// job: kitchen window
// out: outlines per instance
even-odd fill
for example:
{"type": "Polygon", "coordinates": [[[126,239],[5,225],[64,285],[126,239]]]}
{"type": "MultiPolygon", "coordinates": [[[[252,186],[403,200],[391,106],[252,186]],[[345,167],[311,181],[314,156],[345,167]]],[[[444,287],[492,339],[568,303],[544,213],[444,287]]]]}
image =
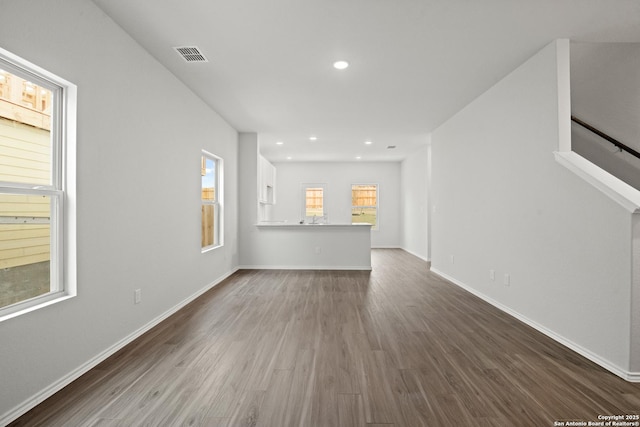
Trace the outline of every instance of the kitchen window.
{"type": "Polygon", "coordinates": [[[302,219],[307,223],[317,223],[326,222],[325,200],[326,184],[320,184],[306,183],[302,185],[302,219]]]}
{"type": "Polygon", "coordinates": [[[352,224],[364,223],[368,223],[372,225],[372,229],[378,230],[378,184],[352,184],[352,224]]]}
{"type": "Polygon", "coordinates": [[[5,320],[76,295],[75,270],[75,156],[76,86],[0,48],[0,320],[5,320]]]}

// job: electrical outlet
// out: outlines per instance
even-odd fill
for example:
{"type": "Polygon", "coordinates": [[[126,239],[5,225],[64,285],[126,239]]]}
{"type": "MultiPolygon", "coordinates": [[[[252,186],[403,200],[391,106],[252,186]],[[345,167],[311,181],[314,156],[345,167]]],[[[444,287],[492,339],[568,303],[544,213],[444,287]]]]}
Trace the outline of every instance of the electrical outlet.
{"type": "Polygon", "coordinates": [[[504,286],[510,286],[510,275],[507,273],[505,273],[504,276],[504,281],[503,279],[504,286]]]}
{"type": "Polygon", "coordinates": [[[138,289],[134,290],[134,304],[139,304],[141,301],[141,289],[138,289]]]}
{"type": "Polygon", "coordinates": [[[491,269],[489,271],[489,276],[490,280],[495,281],[495,270],[491,269]]]}

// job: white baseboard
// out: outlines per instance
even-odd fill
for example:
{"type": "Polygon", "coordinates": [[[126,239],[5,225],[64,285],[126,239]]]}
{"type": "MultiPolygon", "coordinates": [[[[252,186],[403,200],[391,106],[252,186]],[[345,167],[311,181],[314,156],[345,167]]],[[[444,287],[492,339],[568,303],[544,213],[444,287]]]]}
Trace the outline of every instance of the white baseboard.
{"type": "Polygon", "coordinates": [[[368,271],[372,270],[371,266],[319,266],[315,265],[311,266],[287,265],[242,265],[237,268],[240,270],[256,270],[254,269],[263,270],[349,270],[368,271]]]}
{"type": "Polygon", "coordinates": [[[404,251],[412,255],[421,259],[426,262],[431,262],[429,261],[431,260],[426,257],[421,255],[406,248],[400,248],[404,251]]]}
{"type": "Polygon", "coordinates": [[[622,378],[630,382],[640,382],[640,372],[626,372],[626,376],[622,378]]]}
{"type": "Polygon", "coordinates": [[[235,268],[171,308],[162,314],[140,328],[94,357],[68,374],[11,410],[4,414],[0,418],[0,426],[7,425],[62,389],[136,339],[163,321],[194,300],[220,283],[237,271],[239,268],[235,268]]]}
{"type": "Polygon", "coordinates": [[[605,369],[627,381],[632,382],[640,382],[640,372],[630,372],[623,369],[602,358],[598,355],[562,336],[530,319],[474,289],[452,277],[434,268],[430,268],[432,272],[469,292],[504,312],[533,328],[593,362],[605,369]]]}

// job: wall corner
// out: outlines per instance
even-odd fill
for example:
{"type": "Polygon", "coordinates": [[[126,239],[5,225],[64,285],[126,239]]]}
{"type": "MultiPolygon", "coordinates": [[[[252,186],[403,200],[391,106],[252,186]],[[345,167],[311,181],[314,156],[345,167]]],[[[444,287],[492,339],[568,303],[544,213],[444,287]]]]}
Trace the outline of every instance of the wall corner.
{"type": "Polygon", "coordinates": [[[558,110],[558,151],[563,152],[567,152],[571,151],[571,99],[570,76],[570,43],[569,39],[559,39],[555,41],[556,49],[558,110]]]}

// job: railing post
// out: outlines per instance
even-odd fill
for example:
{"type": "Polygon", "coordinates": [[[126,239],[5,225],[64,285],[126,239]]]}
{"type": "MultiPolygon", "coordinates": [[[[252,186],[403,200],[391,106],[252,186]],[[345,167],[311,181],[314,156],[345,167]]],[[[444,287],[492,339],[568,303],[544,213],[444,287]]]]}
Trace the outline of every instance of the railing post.
{"type": "Polygon", "coordinates": [[[630,304],[630,350],[629,371],[635,376],[634,380],[640,381],[640,213],[635,213],[631,215],[632,240],[631,251],[631,281],[630,304]]]}

